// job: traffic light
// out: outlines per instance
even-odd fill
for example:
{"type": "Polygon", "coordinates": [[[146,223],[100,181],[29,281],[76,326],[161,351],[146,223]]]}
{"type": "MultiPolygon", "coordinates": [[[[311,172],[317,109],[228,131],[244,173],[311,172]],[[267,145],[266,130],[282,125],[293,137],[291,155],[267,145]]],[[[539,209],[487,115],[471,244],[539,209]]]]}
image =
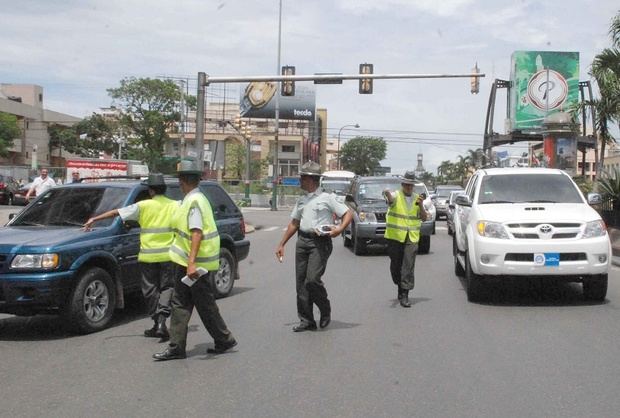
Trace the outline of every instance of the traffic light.
{"type": "MultiPolygon", "coordinates": [[[[363,78],[359,80],[359,94],[373,94],[373,79],[367,78],[363,78]]],[[[373,64],[364,63],[359,65],[359,74],[373,74],[373,64]]]]}
{"type": "MultiPolygon", "coordinates": [[[[472,76],[470,81],[471,89],[471,94],[478,94],[479,92],[479,77],[473,76],[472,76]]],[[[472,70],[472,74],[477,74],[480,72],[478,67],[477,66],[477,62],[475,66],[472,70]]]]}
{"type": "MultiPolygon", "coordinates": [[[[282,81],[281,86],[281,92],[282,96],[295,96],[295,81],[282,81]]],[[[282,75],[295,75],[295,66],[282,66],[282,75]]]]}

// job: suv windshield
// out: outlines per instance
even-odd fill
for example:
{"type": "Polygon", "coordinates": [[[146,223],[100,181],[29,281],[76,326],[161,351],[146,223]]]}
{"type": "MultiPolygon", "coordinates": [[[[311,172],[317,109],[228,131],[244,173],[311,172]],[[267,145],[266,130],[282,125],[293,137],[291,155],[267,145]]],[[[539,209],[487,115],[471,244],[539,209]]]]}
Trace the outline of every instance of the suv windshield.
{"type": "Polygon", "coordinates": [[[344,194],[347,192],[350,185],[350,180],[322,180],[321,184],[323,188],[327,193],[331,192],[339,194],[344,194]]]}
{"type": "Polygon", "coordinates": [[[367,182],[366,183],[362,182],[359,185],[357,196],[357,200],[385,200],[383,196],[383,192],[385,189],[389,189],[393,191],[398,189],[401,184],[397,181],[390,181],[386,179],[385,181],[367,182]]]}
{"type": "MultiPolygon", "coordinates": [[[[92,215],[102,213],[115,208],[122,207],[127,198],[130,189],[114,187],[94,187],[84,188],[69,187],[65,188],[53,188],[40,199],[25,209],[24,213],[12,222],[12,226],[82,226],[92,215]]],[[[113,217],[98,222],[98,226],[107,226],[111,224],[113,217]]]]}
{"type": "Polygon", "coordinates": [[[583,203],[579,190],[573,184],[568,177],[561,175],[523,174],[516,174],[514,175],[506,175],[484,176],[481,183],[478,199],[478,204],[505,203],[522,203],[526,202],[535,203],[583,203]]]}

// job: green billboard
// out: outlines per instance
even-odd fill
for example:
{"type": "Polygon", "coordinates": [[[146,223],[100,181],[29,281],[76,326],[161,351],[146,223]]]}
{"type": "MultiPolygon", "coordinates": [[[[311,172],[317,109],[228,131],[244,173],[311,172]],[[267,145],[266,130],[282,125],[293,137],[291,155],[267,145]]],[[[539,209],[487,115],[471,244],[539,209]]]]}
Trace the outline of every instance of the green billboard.
{"type": "Polygon", "coordinates": [[[539,51],[515,51],[511,58],[510,118],[511,131],[534,132],[539,131],[546,116],[559,111],[568,111],[571,104],[579,101],[579,52],[539,51]]]}

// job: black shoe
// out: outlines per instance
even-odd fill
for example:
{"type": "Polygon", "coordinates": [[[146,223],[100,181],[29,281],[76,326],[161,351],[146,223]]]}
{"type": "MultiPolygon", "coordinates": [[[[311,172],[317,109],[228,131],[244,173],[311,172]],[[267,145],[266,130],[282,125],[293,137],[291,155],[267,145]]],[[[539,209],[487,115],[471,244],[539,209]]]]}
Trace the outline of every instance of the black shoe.
{"type": "Polygon", "coordinates": [[[293,327],[293,332],[297,332],[312,331],[316,330],[317,328],[316,324],[312,323],[300,323],[300,324],[293,327]]]}
{"type": "Polygon", "coordinates": [[[158,324],[159,323],[155,322],[152,328],[148,329],[144,331],[144,335],[145,337],[154,338],[160,338],[157,334],[158,324]]]}
{"type": "Polygon", "coordinates": [[[408,290],[404,290],[399,299],[400,303],[401,306],[405,308],[409,308],[412,306],[409,300],[408,295],[408,290]]]}
{"type": "Polygon", "coordinates": [[[237,341],[233,338],[232,340],[221,343],[216,343],[213,348],[208,348],[206,352],[209,354],[220,354],[225,352],[233,347],[237,345],[237,341]]]}
{"type": "Polygon", "coordinates": [[[331,322],[331,318],[330,314],[326,314],[328,315],[321,316],[319,323],[320,328],[326,328],[329,324],[331,322]]]}
{"type": "Polygon", "coordinates": [[[186,352],[178,347],[174,347],[168,346],[165,350],[159,353],[153,354],[153,358],[158,361],[164,361],[176,359],[186,359],[186,352]]]}
{"type": "Polygon", "coordinates": [[[169,332],[166,325],[166,318],[162,316],[161,315],[160,319],[157,324],[155,334],[156,337],[160,338],[160,342],[164,342],[169,340],[169,332]]]}

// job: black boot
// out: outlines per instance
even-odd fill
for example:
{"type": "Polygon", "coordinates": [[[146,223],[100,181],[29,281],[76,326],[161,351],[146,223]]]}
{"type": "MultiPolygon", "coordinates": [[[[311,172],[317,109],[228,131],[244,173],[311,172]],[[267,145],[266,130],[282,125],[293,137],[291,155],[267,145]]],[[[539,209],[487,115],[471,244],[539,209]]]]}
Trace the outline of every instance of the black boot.
{"type": "Polygon", "coordinates": [[[408,296],[409,290],[403,289],[401,296],[399,300],[400,301],[400,305],[405,308],[409,308],[412,306],[409,300],[408,296]]]}
{"type": "Polygon", "coordinates": [[[158,324],[157,320],[154,320],[154,324],[153,324],[152,328],[148,329],[144,331],[144,335],[145,337],[154,338],[160,338],[156,334],[158,328],[158,324]]]}
{"type": "Polygon", "coordinates": [[[162,315],[160,315],[156,324],[156,328],[155,335],[156,337],[160,338],[160,342],[164,342],[169,340],[169,332],[166,325],[166,317],[162,315]]]}

